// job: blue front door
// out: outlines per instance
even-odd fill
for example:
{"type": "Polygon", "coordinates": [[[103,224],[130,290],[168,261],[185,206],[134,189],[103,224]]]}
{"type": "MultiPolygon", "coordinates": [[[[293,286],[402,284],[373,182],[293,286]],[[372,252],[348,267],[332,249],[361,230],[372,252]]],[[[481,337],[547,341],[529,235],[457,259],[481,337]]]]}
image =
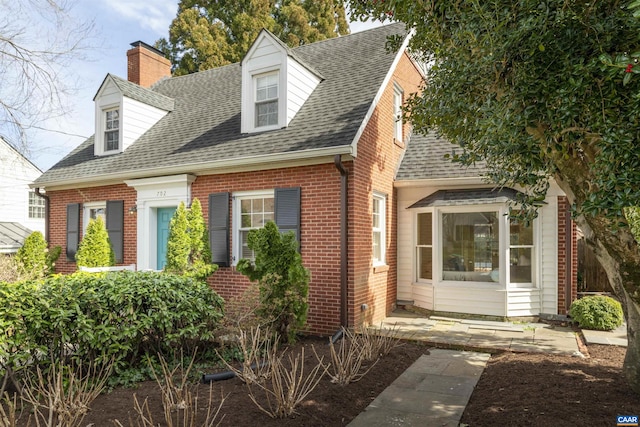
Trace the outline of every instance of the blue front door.
{"type": "Polygon", "coordinates": [[[172,217],[176,210],[175,206],[170,208],[158,208],[157,211],[157,269],[159,270],[163,269],[166,263],[167,246],[169,234],[169,224],[172,217]]]}

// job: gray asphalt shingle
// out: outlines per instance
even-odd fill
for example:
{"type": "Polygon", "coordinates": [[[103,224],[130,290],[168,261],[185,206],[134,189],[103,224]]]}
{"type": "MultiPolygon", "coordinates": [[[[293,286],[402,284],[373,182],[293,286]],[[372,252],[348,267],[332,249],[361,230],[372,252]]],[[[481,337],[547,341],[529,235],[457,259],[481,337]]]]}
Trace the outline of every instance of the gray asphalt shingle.
{"type": "Polygon", "coordinates": [[[324,77],[287,128],[262,133],[240,134],[241,74],[240,64],[233,64],[189,75],[162,80],[152,87],[151,91],[175,100],[174,109],[143,135],[123,153],[108,156],[96,157],[93,152],[93,137],[88,139],[45,173],[36,181],[36,185],[44,186],[70,180],[79,182],[93,180],[113,174],[124,174],[148,170],[148,176],[157,176],[160,169],[171,167],[174,173],[196,173],[201,165],[215,161],[236,161],[255,157],[299,152],[313,149],[334,148],[351,144],[395,57],[395,53],[388,53],[385,47],[388,36],[405,32],[404,24],[394,24],[350,35],[318,42],[293,49],[294,54],[324,77]]]}
{"type": "Polygon", "coordinates": [[[457,163],[453,163],[450,159],[444,158],[445,154],[452,154],[454,151],[461,152],[460,147],[451,143],[434,132],[425,135],[413,134],[410,139],[407,145],[407,149],[396,176],[396,181],[412,180],[477,177],[483,176],[486,170],[484,163],[477,163],[471,166],[464,166],[457,163]]]}

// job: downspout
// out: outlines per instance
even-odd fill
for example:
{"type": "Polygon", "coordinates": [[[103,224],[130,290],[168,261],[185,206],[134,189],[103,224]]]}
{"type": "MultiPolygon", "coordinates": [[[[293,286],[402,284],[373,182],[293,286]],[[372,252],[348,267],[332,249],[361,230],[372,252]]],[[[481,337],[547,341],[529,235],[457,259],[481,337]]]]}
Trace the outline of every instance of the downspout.
{"type": "Polygon", "coordinates": [[[44,236],[46,241],[49,242],[49,220],[50,202],[50,198],[47,194],[41,193],[39,186],[34,189],[34,193],[45,200],[45,236],[44,236]]]}
{"type": "Polygon", "coordinates": [[[348,293],[348,200],[347,196],[348,188],[348,172],[342,162],[341,155],[337,154],[334,158],[335,165],[341,176],[340,214],[340,233],[341,237],[340,246],[340,281],[341,285],[340,290],[340,319],[342,327],[348,327],[348,313],[347,309],[348,293]]]}

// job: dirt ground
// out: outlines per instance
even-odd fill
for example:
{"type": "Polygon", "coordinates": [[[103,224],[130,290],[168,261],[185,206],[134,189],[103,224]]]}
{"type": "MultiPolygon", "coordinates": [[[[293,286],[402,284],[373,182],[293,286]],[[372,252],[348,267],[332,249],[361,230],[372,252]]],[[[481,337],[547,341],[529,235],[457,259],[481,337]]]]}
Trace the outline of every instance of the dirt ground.
{"type": "MultiPolygon", "coordinates": [[[[608,426],[615,425],[617,415],[640,415],[640,396],[634,394],[624,382],[621,372],[625,349],[611,346],[589,346],[590,359],[539,354],[519,354],[511,353],[493,354],[473,394],[461,422],[471,426],[543,426],[559,425],[608,426]]],[[[245,385],[237,378],[213,383],[213,394],[216,407],[222,393],[226,398],[221,410],[222,426],[340,426],[348,424],[384,389],[421,355],[429,353],[429,346],[412,343],[403,343],[378,362],[365,377],[358,382],[344,386],[334,385],[326,375],[316,388],[298,408],[295,416],[284,419],[273,419],[259,409],[250,399],[245,385]]],[[[125,426],[136,425],[133,407],[133,394],[141,401],[147,400],[156,425],[164,426],[158,386],[149,380],[132,389],[118,389],[97,398],[82,425],[111,426],[116,418],[125,426]]],[[[288,351],[295,355],[305,346],[305,368],[317,363],[311,345],[327,363],[330,359],[327,338],[305,338],[288,351]]],[[[209,386],[199,385],[201,413],[209,392],[209,386]]],[[[264,395],[256,392],[257,399],[264,399],[264,395]]]]}

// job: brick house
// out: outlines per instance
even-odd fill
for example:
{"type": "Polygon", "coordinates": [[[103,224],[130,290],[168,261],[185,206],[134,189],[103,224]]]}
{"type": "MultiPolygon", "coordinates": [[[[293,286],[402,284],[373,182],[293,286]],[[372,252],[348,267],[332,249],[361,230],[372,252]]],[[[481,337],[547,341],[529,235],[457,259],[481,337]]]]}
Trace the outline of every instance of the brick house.
{"type": "Polygon", "coordinates": [[[311,272],[308,325],[313,333],[330,334],[342,324],[353,326],[365,321],[377,322],[384,318],[400,299],[420,307],[435,309],[412,288],[426,286],[412,274],[416,266],[414,237],[398,242],[398,232],[411,234],[418,214],[399,202],[409,184],[417,186],[416,195],[434,187],[423,177],[407,175],[405,182],[395,179],[409,161],[414,138],[416,149],[429,138],[410,137],[410,127],[399,119],[403,100],[418,90],[423,76],[418,65],[405,50],[407,40],[398,52],[386,52],[385,43],[390,35],[405,34],[403,25],[392,25],[290,49],[269,32],[262,30],[242,62],[185,76],[169,78],[169,63],[154,48],[137,41],[128,56],[128,81],[108,74],[95,96],[96,133],[34,182],[33,187],[45,188],[50,198],[50,244],[65,247],[67,257],[56,264],[58,272],[75,272],[74,254],[89,218],[104,215],[118,263],[135,264],[138,269],[160,269],[164,264],[168,222],[178,203],[199,199],[208,222],[213,261],[221,267],[208,281],[224,299],[241,294],[249,282],[233,268],[240,258],[252,256],[245,243],[247,232],[273,218],[281,230],[295,231],[304,263],[311,272]]]}

